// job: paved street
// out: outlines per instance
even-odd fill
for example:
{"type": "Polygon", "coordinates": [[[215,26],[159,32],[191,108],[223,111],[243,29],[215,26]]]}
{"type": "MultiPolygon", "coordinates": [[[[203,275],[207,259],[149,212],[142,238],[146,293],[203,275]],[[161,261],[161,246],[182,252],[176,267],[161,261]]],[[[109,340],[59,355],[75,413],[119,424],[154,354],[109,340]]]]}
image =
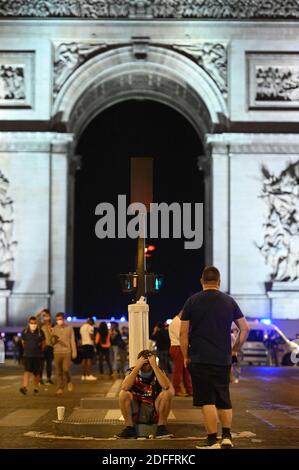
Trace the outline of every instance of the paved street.
{"type": "MultiPolygon", "coordinates": [[[[199,438],[204,436],[204,432],[200,410],[192,407],[191,398],[175,398],[168,426],[173,429],[179,429],[176,439],[160,440],[118,440],[107,438],[86,439],[57,435],[52,422],[56,419],[56,406],[61,405],[66,406],[66,418],[80,413],[80,399],[85,398],[93,398],[102,399],[107,405],[106,409],[94,410],[94,416],[101,414],[102,426],[109,425],[112,419],[119,419],[120,415],[115,406],[120,380],[112,380],[107,377],[101,378],[97,382],[87,383],[80,380],[80,371],[77,366],[73,372],[74,392],[66,392],[62,397],[55,396],[55,386],[40,386],[39,396],[33,396],[33,389],[26,397],[19,393],[23,369],[9,361],[6,365],[0,365],[0,445],[2,449],[28,448],[33,449],[123,449],[193,449],[199,438]],[[114,399],[114,409],[108,409],[114,399]]],[[[234,407],[234,418],[233,431],[236,435],[234,442],[236,448],[247,449],[269,449],[282,448],[295,449],[299,447],[299,368],[252,368],[244,368],[240,383],[232,385],[232,396],[234,407]]]]}

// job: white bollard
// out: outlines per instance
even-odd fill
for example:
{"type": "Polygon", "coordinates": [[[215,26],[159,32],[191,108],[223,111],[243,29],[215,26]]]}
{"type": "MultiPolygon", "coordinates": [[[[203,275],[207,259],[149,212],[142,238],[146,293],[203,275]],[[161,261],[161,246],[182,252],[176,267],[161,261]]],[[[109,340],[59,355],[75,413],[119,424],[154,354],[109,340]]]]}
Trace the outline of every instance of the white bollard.
{"type": "Polygon", "coordinates": [[[141,350],[148,349],[149,345],[149,326],[148,321],[149,307],[146,302],[144,297],[141,297],[140,300],[136,303],[128,306],[129,318],[129,366],[132,367],[136,364],[138,354],[141,350]]]}

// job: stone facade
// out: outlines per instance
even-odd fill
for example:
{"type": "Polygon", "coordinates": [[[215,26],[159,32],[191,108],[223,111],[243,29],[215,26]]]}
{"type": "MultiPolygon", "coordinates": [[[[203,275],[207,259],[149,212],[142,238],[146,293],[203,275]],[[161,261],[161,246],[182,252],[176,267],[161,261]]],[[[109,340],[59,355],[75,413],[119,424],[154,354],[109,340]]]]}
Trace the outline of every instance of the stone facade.
{"type": "Polygon", "coordinates": [[[174,18],[178,20],[183,18],[206,19],[270,19],[274,18],[295,19],[299,17],[297,0],[289,0],[286,4],[285,0],[270,0],[266,2],[262,0],[242,0],[238,1],[232,0],[151,0],[53,0],[49,1],[37,0],[30,2],[18,0],[14,1],[8,0],[1,0],[0,15],[7,17],[11,16],[22,17],[63,17],[119,19],[123,18],[136,19],[174,18]]]}
{"type": "Polygon", "coordinates": [[[15,202],[12,242],[16,241],[11,278],[14,282],[13,289],[0,289],[0,323],[22,323],[27,314],[47,304],[54,310],[63,310],[70,306],[71,299],[73,216],[73,186],[77,161],[74,155],[76,144],[87,125],[100,112],[112,104],[132,98],[153,99],[175,108],[189,120],[204,143],[205,154],[199,158],[199,167],[205,170],[207,211],[205,244],[208,262],[213,262],[221,268],[224,289],[237,297],[246,314],[252,317],[273,316],[276,321],[299,318],[298,258],[299,242],[296,233],[298,212],[299,86],[299,27],[293,20],[299,16],[297,2],[269,1],[208,1],[120,0],[116,2],[70,0],[25,2],[2,0],[0,10],[0,172],[9,183],[9,197],[15,202]],[[292,221],[286,218],[284,210],[292,210],[292,221]]]}

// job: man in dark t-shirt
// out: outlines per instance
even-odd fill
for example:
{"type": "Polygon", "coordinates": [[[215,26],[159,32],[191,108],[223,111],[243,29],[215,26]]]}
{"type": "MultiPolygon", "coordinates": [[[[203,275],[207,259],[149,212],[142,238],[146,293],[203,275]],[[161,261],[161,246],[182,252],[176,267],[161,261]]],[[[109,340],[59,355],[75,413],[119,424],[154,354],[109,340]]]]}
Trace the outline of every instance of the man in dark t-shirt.
{"type": "Polygon", "coordinates": [[[37,319],[35,316],[31,316],[29,319],[27,328],[24,329],[22,333],[22,341],[24,350],[23,359],[24,369],[23,382],[23,386],[19,389],[22,394],[26,395],[28,391],[28,387],[30,375],[32,373],[34,377],[34,394],[38,393],[38,387],[40,379],[41,365],[43,357],[43,351],[45,344],[45,336],[42,330],[38,328],[37,319]]]}
{"type": "Polygon", "coordinates": [[[231,360],[232,356],[231,341],[231,327],[233,322],[239,327],[240,333],[234,346],[234,352],[239,351],[247,338],[249,331],[248,325],[238,305],[233,298],[220,291],[220,272],[213,266],[209,266],[204,269],[201,280],[203,291],[196,294],[189,298],[184,305],[182,317],[180,340],[185,366],[189,364],[193,387],[193,405],[202,407],[204,421],[208,436],[205,447],[212,448],[229,448],[233,446],[230,432],[232,419],[232,408],[229,391],[231,360]],[[217,412],[222,425],[222,439],[220,445],[217,440],[217,412]]]}

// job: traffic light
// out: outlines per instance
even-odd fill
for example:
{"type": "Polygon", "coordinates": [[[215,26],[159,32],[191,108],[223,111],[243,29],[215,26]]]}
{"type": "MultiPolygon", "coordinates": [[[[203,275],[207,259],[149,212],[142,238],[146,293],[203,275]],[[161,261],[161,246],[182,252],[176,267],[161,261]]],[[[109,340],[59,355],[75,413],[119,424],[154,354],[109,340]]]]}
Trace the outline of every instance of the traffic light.
{"type": "Polygon", "coordinates": [[[122,292],[126,293],[130,293],[136,291],[137,288],[138,276],[136,273],[129,273],[127,274],[121,274],[120,277],[121,286],[122,292]]]}
{"type": "Polygon", "coordinates": [[[146,258],[150,258],[155,250],[156,250],[156,246],[151,244],[147,245],[146,246],[144,252],[145,250],[145,256],[146,258]]]}
{"type": "MultiPolygon", "coordinates": [[[[135,273],[130,273],[126,274],[120,274],[121,289],[123,293],[129,293],[136,292],[138,285],[138,275],[135,273]]],[[[145,273],[146,283],[146,293],[151,294],[158,293],[162,285],[164,280],[163,276],[159,274],[149,273],[145,273]]]]}
{"type": "Polygon", "coordinates": [[[162,285],[164,279],[162,275],[158,274],[151,273],[147,273],[146,276],[146,289],[148,293],[158,293],[162,285]]]}

